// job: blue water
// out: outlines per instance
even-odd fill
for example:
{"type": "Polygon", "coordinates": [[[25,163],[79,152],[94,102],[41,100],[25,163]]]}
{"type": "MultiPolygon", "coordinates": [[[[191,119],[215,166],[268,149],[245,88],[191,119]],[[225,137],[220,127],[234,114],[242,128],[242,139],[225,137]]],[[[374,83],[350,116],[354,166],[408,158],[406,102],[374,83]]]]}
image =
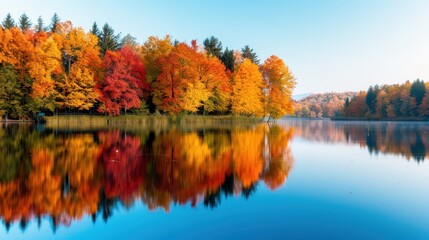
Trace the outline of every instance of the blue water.
{"type": "MultiPolygon", "coordinates": [[[[59,224],[54,231],[49,213],[44,215],[39,227],[35,218],[30,220],[24,229],[17,220],[13,222],[8,230],[4,227],[0,228],[0,239],[196,239],[280,239],[289,238],[314,239],[429,239],[429,194],[427,186],[429,182],[429,166],[427,162],[426,151],[428,144],[429,125],[422,123],[342,123],[325,121],[287,120],[280,121],[278,126],[285,132],[294,132],[283,140],[288,142],[285,147],[290,152],[293,164],[281,186],[273,190],[262,180],[265,170],[261,171],[259,180],[254,183],[255,190],[246,197],[239,191],[232,194],[221,193],[220,201],[213,208],[204,203],[205,191],[197,192],[195,207],[190,200],[183,204],[171,199],[168,211],[161,207],[149,211],[147,204],[136,198],[129,207],[119,201],[114,209],[111,217],[104,221],[99,213],[94,223],[90,214],[85,214],[81,220],[72,220],[68,226],[59,224]]],[[[263,131],[262,141],[267,144],[270,135],[270,128],[264,125],[261,130],[255,127],[218,133],[214,139],[223,139],[225,133],[234,139],[234,131],[246,134],[263,131]]],[[[201,133],[201,128],[178,133],[182,135],[199,132],[199,139],[206,139],[207,132],[201,133]]],[[[266,157],[269,146],[264,145],[262,155],[266,157]]],[[[284,155],[282,161],[291,161],[290,156],[284,155]]],[[[139,143],[146,149],[149,141],[139,143]]],[[[176,184],[169,191],[174,196],[176,184]]],[[[176,136],[172,140],[185,140],[176,136]]],[[[158,138],[163,136],[155,134],[152,138],[158,138]]],[[[176,161],[187,161],[183,158],[176,161]]],[[[232,158],[232,165],[236,164],[232,158]]],[[[147,181],[146,175],[143,181],[147,181]]]]}

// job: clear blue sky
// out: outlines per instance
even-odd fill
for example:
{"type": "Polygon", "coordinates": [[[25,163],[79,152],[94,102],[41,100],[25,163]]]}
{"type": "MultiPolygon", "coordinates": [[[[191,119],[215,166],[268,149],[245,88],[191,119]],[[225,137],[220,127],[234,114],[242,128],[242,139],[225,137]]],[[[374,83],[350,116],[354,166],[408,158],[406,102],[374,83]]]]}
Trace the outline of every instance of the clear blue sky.
{"type": "Polygon", "coordinates": [[[201,43],[206,37],[213,35],[219,38],[225,46],[238,50],[247,44],[254,49],[262,60],[273,54],[284,59],[296,76],[298,84],[295,93],[366,90],[369,85],[398,83],[419,78],[429,82],[429,1],[423,0],[408,1],[402,0],[281,0],[222,0],[218,1],[198,0],[163,0],[143,1],[123,0],[119,1],[85,0],[64,1],[60,0],[0,0],[0,18],[4,18],[9,11],[16,20],[24,11],[35,22],[40,14],[47,24],[55,11],[62,20],[71,20],[75,25],[89,29],[95,20],[100,26],[106,21],[123,36],[130,32],[141,44],[150,35],[162,36],[168,34],[181,41],[196,39],[201,43]]]}

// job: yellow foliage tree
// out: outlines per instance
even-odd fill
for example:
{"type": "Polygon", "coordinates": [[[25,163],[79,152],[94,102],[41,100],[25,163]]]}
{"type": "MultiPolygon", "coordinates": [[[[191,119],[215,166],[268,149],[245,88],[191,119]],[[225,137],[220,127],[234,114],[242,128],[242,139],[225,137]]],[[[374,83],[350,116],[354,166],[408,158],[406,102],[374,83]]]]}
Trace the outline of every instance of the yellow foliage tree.
{"type": "Polygon", "coordinates": [[[99,68],[101,61],[99,55],[99,48],[97,45],[98,41],[97,37],[90,33],[86,33],[82,28],[74,28],[70,22],[58,24],[58,33],[54,34],[54,38],[59,45],[62,56],[63,66],[63,70],[61,76],[57,78],[56,85],[60,100],[57,104],[61,107],[66,108],[72,108],[80,110],[88,110],[95,102],[99,96],[98,92],[93,90],[97,83],[96,78],[96,74],[99,68]]]}
{"type": "Polygon", "coordinates": [[[147,81],[150,82],[154,81],[161,72],[161,68],[159,60],[161,56],[162,57],[168,55],[173,48],[173,46],[171,43],[171,38],[168,34],[162,39],[158,39],[160,38],[154,36],[150,36],[146,42],[140,47],[140,57],[144,66],[147,75],[146,76],[147,81]]]}
{"type": "Polygon", "coordinates": [[[32,77],[34,81],[32,85],[32,92],[31,96],[35,99],[36,103],[43,108],[46,108],[52,111],[55,109],[55,105],[54,98],[56,94],[54,81],[52,77],[55,70],[61,66],[61,53],[56,43],[53,38],[49,38],[36,47],[32,59],[28,63],[30,70],[29,72],[32,77]]]}
{"type": "Polygon", "coordinates": [[[233,76],[232,95],[232,111],[234,114],[238,114],[250,116],[263,116],[263,106],[262,101],[263,95],[262,90],[263,84],[262,80],[262,76],[257,65],[253,63],[248,59],[245,59],[242,64],[238,66],[238,69],[234,72],[233,76]]]}

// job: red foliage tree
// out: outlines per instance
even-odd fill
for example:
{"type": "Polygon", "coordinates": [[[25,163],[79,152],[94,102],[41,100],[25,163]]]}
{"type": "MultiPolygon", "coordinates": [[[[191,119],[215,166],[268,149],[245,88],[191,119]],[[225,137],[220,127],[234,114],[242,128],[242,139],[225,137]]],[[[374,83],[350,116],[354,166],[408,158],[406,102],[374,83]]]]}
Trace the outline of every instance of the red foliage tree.
{"type": "Polygon", "coordinates": [[[104,80],[99,84],[98,88],[101,94],[100,100],[102,104],[99,109],[99,111],[113,115],[119,115],[121,110],[122,109],[127,110],[141,107],[142,99],[150,88],[149,84],[145,80],[146,74],[143,65],[140,61],[137,54],[130,47],[126,46],[118,51],[107,51],[103,62],[103,66],[105,73],[104,80]]]}

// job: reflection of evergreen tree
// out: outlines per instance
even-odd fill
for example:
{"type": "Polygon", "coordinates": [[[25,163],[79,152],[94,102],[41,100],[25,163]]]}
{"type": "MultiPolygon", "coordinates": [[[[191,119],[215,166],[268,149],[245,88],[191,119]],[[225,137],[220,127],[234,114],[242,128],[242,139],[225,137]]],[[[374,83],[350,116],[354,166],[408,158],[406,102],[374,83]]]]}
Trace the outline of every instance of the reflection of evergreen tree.
{"type": "Polygon", "coordinates": [[[23,218],[21,218],[19,225],[20,229],[23,231],[25,231],[28,226],[28,222],[29,223],[27,219],[23,218]]]}
{"type": "Polygon", "coordinates": [[[117,207],[118,202],[118,198],[107,198],[105,193],[104,190],[101,190],[100,194],[100,198],[98,206],[98,212],[102,214],[102,217],[105,222],[111,217],[112,217],[114,209],[117,207]]]}
{"type": "Polygon", "coordinates": [[[252,183],[249,187],[245,188],[242,189],[242,195],[247,199],[256,192],[258,184],[258,182],[254,182],[256,183],[252,183]]]}
{"type": "Polygon", "coordinates": [[[5,221],[4,223],[6,231],[9,232],[11,226],[11,222],[9,221],[5,221]]]}
{"type": "Polygon", "coordinates": [[[411,144],[410,147],[411,152],[413,157],[417,162],[424,161],[426,154],[426,149],[421,137],[420,133],[417,132],[416,140],[415,143],[411,144]]]}
{"type": "Polygon", "coordinates": [[[378,153],[377,140],[376,131],[372,127],[368,132],[366,138],[366,142],[368,149],[370,153],[374,153],[373,152],[377,154],[378,153]]]}
{"type": "Polygon", "coordinates": [[[221,196],[222,198],[221,192],[222,194],[220,187],[216,192],[210,193],[205,195],[204,200],[203,202],[205,207],[215,208],[220,205],[221,201],[221,196]]]}
{"type": "Polygon", "coordinates": [[[233,174],[232,174],[225,176],[225,180],[221,186],[221,189],[225,196],[226,197],[230,195],[233,195],[234,191],[234,178],[233,174]]]}

